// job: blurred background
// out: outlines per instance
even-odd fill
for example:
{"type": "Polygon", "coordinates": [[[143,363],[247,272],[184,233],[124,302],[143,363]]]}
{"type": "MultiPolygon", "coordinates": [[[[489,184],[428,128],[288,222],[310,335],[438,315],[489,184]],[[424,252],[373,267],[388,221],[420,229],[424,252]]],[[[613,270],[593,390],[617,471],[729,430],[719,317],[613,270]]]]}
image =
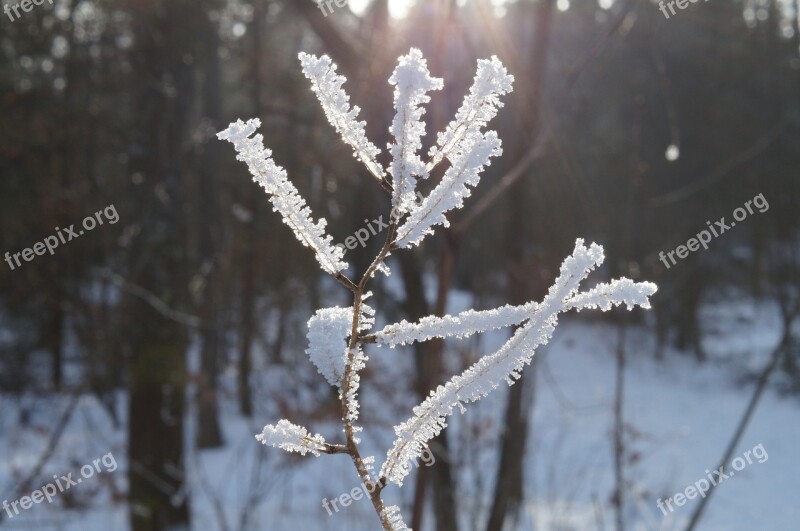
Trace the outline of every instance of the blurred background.
{"type": "MultiPolygon", "coordinates": [[[[50,530],[210,530],[379,529],[372,507],[362,500],[331,514],[322,505],[359,485],[348,456],[301,457],[259,445],[253,436],[282,417],[340,441],[338,397],[305,356],[307,319],[320,307],[350,304],[347,291],[320,272],[309,250],[299,245],[228,145],[214,136],[236,118],[261,117],[265,143],[339,243],[390,210],[388,198],[335,135],[300,70],[297,52],[326,53],[338,64],[372,141],[383,149],[393,114],[389,77],[400,55],[419,47],[446,89],[431,96],[424,151],[449,122],[472,82],[477,59],[497,55],[517,81],[494,123],[505,146],[464,208],[418,250],[394,254],[391,277],[377,277],[372,287],[379,323],[541,299],[578,236],[604,245],[607,258],[595,281],[622,276],[658,283],[652,311],[577,314],[562,320],[550,345],[540,350],[519,383],[473,405],[430,445],[436,464],[420,463],[401,489],[386,488],[385,498],[400,505],[408,525],[423,530],[795,530],[799,528],[800,334],[797,323],[800,276],[800,18],[797,0],[716,0],[674,9],[646,0],[355,0],[319,7],[311,0],[55,0],[0,18],[0,250],[7,258],[0,273],[0,500],[12,501],[111,452],[117,465],[28,510],[0,512],[0,528],[50,530]],[[760,444],[769,458],[752,463],[709,496],[663,511],[657,504],[760,444]],[[708,245],[673,263],[660,258],[761,193],[763,203],[708,245]],[[64,229],[111,207],[119,215],[70,241],[64,229]],[[12,256],[60,232],[66,238],[53,252],[14,264],[12,256]]],[[[363,445],[381,463],[397,425],[428,392],[508,339],[508,330],[468,339],[373,351],[362,381],[363,445]]],[[[360,276],[384,240],[377,236],[347,252],[351,279],[360,276]]],[[[440,173],[421,186],[426,194],[440,173]]]]}

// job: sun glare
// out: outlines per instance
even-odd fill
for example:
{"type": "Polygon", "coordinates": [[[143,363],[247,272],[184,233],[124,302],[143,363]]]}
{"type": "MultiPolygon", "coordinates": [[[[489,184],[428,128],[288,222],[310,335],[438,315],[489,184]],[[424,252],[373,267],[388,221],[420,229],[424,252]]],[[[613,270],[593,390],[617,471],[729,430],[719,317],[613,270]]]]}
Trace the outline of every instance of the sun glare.
{"type": "MultiPolygon", "coordinates": [[[[404,18],[413,6],[416,0],[389,0],[389,9],[390,15],[394,18],[404,18]]],[[[349,5],[351,9],[355,14],[359,15],[363,14],[371,2],[371,0],[350,0],[349,5]]]]}

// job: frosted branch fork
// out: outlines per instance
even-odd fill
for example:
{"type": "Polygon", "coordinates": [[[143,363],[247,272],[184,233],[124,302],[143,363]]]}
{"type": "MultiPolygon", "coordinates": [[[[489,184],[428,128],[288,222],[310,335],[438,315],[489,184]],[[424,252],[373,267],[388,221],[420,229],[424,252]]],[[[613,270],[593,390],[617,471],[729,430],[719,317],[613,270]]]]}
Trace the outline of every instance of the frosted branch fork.
{"type": "Polygon", "coordinates": [[[426,164],[418,154],[425,131],[423,104],[430,102],[429,92],[444,87],[441,79],[431,77],[421,51],[414,49],[401,58],[389,81],[394,87],[395,114],[390,130],[394,140],[388,147],[392,158],[388,171],[394,183],[387,182],[387,170],[376,160],[381,151],[366,138],[365,122],[357,120],[359,107],[351,107],[343,86],[346,79],[336,73],[336,66],[327,56],[299,55],[302,68],[329,122],[366,168],[390,194],[393,214],[382,248],[357,284],[346,276],[342,249],[333,245],[331,236],[325,233],[326,220],[313,221],[310,210],[282,168],[276,165],[256,129],[261,125],[258,119],[234,122],[217,136],[234,144],[238,159],[245,162],[254,179],[269,194],[272,205],[302,244],[313,251],[321,267],[353,293],[353,306],[320,309],[308,320],[308,356],[323,377],[339,390],[344,444],[329,444],[323,437],[285,419],[266,427],[256,438],[264,444],[292,452],[314,455],[344,453],[350,455],[359,476],[370,492],[369,497],[385,531],[407,530],[398,507],[385,505],[380,494],[389,481],[401,486],[410,469],[409,463],[420,455],[431,439],[447,426],[446,419],[455,408],[482,398],[505,381],[511,386],[533,357],[536,348],[548,342],[562,311],[598,308],[605,311],[616,305],[649,307],[649,298],[656,290],[655,284],[619,279],[579,293],[579,285],[603,260],[603,248],[595,244],[586,247],[579,238],[572,254],[564,260],[559,275],[543,301],[480,311],[469,310],[454,316],[428,316],[415,323],[402,321],[370,334],[376,312],[365,302],[371,295],[366,286],[378,270],[390,274],[385,262],[394,250],[416,246],[439,225],[448,226],[447,212],[461,208],[492,159],[503,152],[496,132],[483,130],[502,106],[500,97],[512,91],[513,78],[497,58],[478,61],[476,77],[453,121],[439,135],[426,164]],[[397,438],[388,452],[376,484],[371,479],[373,456],[360,456],[358,433],[360,372],[368,361],[364,349],[367,344],[395,346],[437,338],[460,337],[518,325],[518,329],[498,351],[486,356],[431,393],[395,431],[397,438]],[[428,178],[430,170],[444,161],[449,164],[441,180],[418,205],[413,201],[417,180],[428,178]]]}

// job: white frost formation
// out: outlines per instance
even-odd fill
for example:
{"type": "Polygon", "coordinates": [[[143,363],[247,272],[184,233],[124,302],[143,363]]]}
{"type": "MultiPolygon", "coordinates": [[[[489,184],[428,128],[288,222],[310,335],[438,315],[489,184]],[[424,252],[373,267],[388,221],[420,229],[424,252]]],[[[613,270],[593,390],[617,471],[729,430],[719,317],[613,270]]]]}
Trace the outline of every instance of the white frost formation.
{"type": "Polygon", "coordinates": [[[341,387],[341,383],[344,372],[347,341],[351,331],[353,308],[332,307],[318,310],[308,321],[308,333],[309,347],[306,351],[312,362],[331,385],[341,387]]]}
{"type": "MultiPolygon", "coordinates": [[[[504,382],[513,385],[538,348],[550,339],[562,311],[600,308],[603,312],[617,305],[649,308],[649,297],[656,292],[656,286],[650,282],[636,283],[623,277],[579,293],[579,284],[604,260],[603,248],[595,243],[587,247],[579,238],[571,255],[561,264],[560,273],[543,301],[482,311],[469,310],[454,316],[428,316],[415,323],[403,321],[366,336],[374,324],[375,310],[363,303],[371,294],[365,292],[357,303],[360,309],[335,307],[318,310],[308,323],[308,356],[328,382],[340,388],[340,398],[347,407],[342,418],[345,433],[358,434],[360,372],[368,361],[363,345],[373,342],[391,347],[438,338],[461,337],[506,327],[520,326],[497,352],[484,357],[434,391],[413,410],[413,416],[395,428],[397,437],[380,471],[380,480],[402,485],[412,463],[447,425],[446,420],[455,408],[480,399],[504,382]]],[[[512,91],[513,78],[496,57],[479,61],[474,82],[452,122],[440,133],[425,163],[419,155],[425,130],[423,105],[431,101],[428,92],[443,89],[442,80],[431,76],[421,52],[413,48],[398,64],[389,81],[394,87],[395,116],[390,128],[394,141],[388,146],[392,159],[388,169],[393,184],[386,182],[387,170],[376,160],[381,151],[366,138],[364,121],[357,121],[359,107],[351,107],[343,86],[346,79],[336,73],[336,65],[326,56],[299,55],[303,70],[329,121],[370,173],[392,192],[392,211],[403,214],[393,221],[393,235],[374,267],[388,274],[385,261],[391,251],[417,245],[438,225],[448,226],[447,213],[462,206],[493,157],[503,153],[497,132],[483,130],[502,106],[500,97],[512,91]],[[420,203],[415,201],[416,184],[441,163],[449,164],[440,181],[420,203]]],[[[309,208],[263,145],[260,133],[251,137],[260,125],[258,119],[233,123],[217,136],[234,144],[238,159],[246,162],[255,180],[271,195],[270,200],[303,245],[311,247],[323,269],[359,295],[368,278],[357,284],[344,277],[343,249],[332,246],[331,237],[325,234],[325,219],[313,222],[309,208]]],[[[267,425],[257,439],[263,443],[290,451],[317,454],[334,449],[319,435],[310,435],[306,429],[281,419],[277,425],[267,425]]],[[[396,506],[378,508],[382,519],[391,530],[407,529],[396,506]]],[[[372,471],[372,457],[363,459],[365,469],[372,471]]]]}
{"type": "Polygon", "coordinates": [[[320,434],[310,435],[306,428],[293,424],[286,420],[281,420],[275,425],[266,425],[261,434],[256,435],[256,439],[265,445],[280,448],[289,452],[297,452],[303,455],[309,452],[318,457],[325,448],[325,440],[320,434]]]}
{"type": "MultiPolygon", "coordinates": [[[[414,409],[414,417],[395,427],[397,438],[379,474],[400,486],[410,470],[410,463],[422,454],[428,442],[446,427],[446,419],[457,405],[463,412],[465,403],[478,401],[504,381],[511,385],[519,378],[522,370],[532,359],[536,348],[548,342],[556,326],[558,315],[571,307],[599,307],[607,309],[614,305],[627,304],[629,309],[636,305],[649,308],[649,298],[657,289],[653,283],[634,283],[627,279],[618,280],[583,293],[578,293],[579,284],[596,267],[604,261],[603,248],[596,244],[584,248],[583,241],[579,239],[572,254],[562,264],[559,276],[540,305],[531,307],[527,322],[496,352],[479,360],[465,371],[431,393],[425,401],[414,409]]],[[[484,326],[488,327],[494,324],[487,318],[484,326]]],[[[422,337],[436,330],[423,331],[422,337]]]]}
{"type": "Polygon", "coordinates": [[[425,125],[421,118],[426,111],[420,106],[431,101],[426,92],[443,89],[443,80],[439,78],[431,78],[426,61],[419,50],[413,48],[409,54],[400,58],[399,63],[389,80],[390,84],[394,85],[394,105],[396,112],[390,131],[396,142],[389,146],[393,158],[388,172],[393,175],[393,205],[397,205],[397,213],[410,211],[414,208],[416,179],[426,179],[429,173],[418,153],[422,146],[422,138],[425,133],[425,125]]]}
{"type": "Polygon", "coordinates": [[[323,218],[316,223],[312,220],[310,209],[293,184],[288,180],[286,171],[272,160],[272,152],[263,146],[263,136],[258,134],[250,138],[261,124],[259,119],[251,119],[245,123],[240,120],[230,124],[227,129],[217,134],[218,138],[232,143],[237,153],[237,159],[246,163],[254,179],[269,195],[275,211],[280,213],[284,221],[293,231],[300,242],[313,250],[322,268],[328,273],[335,274],[347,268],[348,264],[342,261],[344,254],[343,248],[334,246],[330,235],[324,234],[327,221],[323,218]]]}

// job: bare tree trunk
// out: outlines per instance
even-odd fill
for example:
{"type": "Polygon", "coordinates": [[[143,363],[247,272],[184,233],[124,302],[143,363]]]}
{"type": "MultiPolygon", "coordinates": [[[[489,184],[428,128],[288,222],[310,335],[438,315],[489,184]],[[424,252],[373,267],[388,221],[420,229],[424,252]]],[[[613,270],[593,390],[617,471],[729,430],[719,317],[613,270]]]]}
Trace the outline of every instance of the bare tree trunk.
{"type": "Polygon", "coordinates": [[[516,384],[510,388],[505,415],[505,426],[501,441],[500,460],[497,472],[494,499],[487,526],[487,531],[501,531],[507,518],[513,522],[517,519],[521,504],[524,499],[523,478],[523,467],[525,450],[529,428],[528,421],[532,408],[535,374],[531,365],[523,374],[516,384]]]}
{"type": "Polygon", "coordinates": [[[624,401],[626,354],[626,328],[627,324],[625,316],[620,315],[616,353],[615,390],[614,403],[613,449],[615,486],[612,498],[612,503],[615,513],[615,531],[624,531],[624,495],[625,489],[624,466],[625,451],[624,408],[624,401]]]}
{"type": "MultiPolygon", "coordinates": [[[[525,454],[534,389],[535,373],[532,366],[528,371],[524,371],[516,384],[509,389],[493,501],[486,527],[487,531],[502,531],[507,519],[517,520],[524,497],[523,487],[525,454]]],[[[540,134],[540,104],[546,81],[547,61],[550,42],[550,33],[554,1],[548,0],[528,7],[531,19],[522,12],[519,17],[525,21],[519,31],[525,31],[530,20],[532,35],[530,60],[526,61],[514,52],[510,52],[518,69],[525,72],[520,81],[523,85],[516,92],[520,108],[529,110],[517,123],[522,135],[530,145],[534,145],[540,134]]],[[[506,256],[515,267],[508,268],[508,299],[511,304],[523,304],[535,290],[530,277],[521,275],[519,270],[527,260],[522,243],[531,239],[529,216],[529,180],[523,178],[513,184],[509,196],[509,216],[506,237],[506,256]]],[[[521,160],[530,146],[521,144],[520,151],[513,159],[521,160]]],[[[498,43],[502,49],[509,51],[514,49],[510,42],[498,43]]]]}
{"type": "Polygon", "coordinates": [[[239,408],[242,415],[248,417],[253,414],[253,401],[250,383],[250,377],[252,370],[252,347],[255,330],[255,277],[256,273],[254,248],[255,243],[253,235],[255,228],[250,226],[247,230],[243,259],[243,278],[240,305],[240,317],[241,321],[239,343],[238,376],[238,390],[239,408]]]}
{"type": "MultiPolygon", "coordinates": [[[[524,497],[523,484],[524,456],[529,426],[528,421],[531,408],[530,399],[533,393],[533,386],[535,379],[534,367],[530,367],[509,390],[500,445],[500,456],[495,481],[494,497],[486,529],[490,531],[501,531],[508,516],[515,520],[524,497]]],[[[510,194],[509,219],[506,237],[506,255],[511,263],[520,265],[525,261],[521,241],[526,239],[525,221],[526,213],[526,190],[528,181],[523,179],[514,186],[514,192],[510,194]]],[[[525,304],[531,292],[530,280],[519,273],[521,266],[508,268],[508,290],[507,299],[511,305],[525,304]]]]}
{"type": "MultiPolygon", "coordinates": [[[[199,448],[216,448],[224,445],[219,420],[217,397],[217,377],[220,354],[219,314],[220,302],[218,280],[221,274],[217,254],[216,236],[213,231],[218,218],[216,181],[219,144],[213,136],[205,140],[198,175],[199,202],[197,226],[200,230],[199,255],[201,261],[199,275],[204,278],[204,285],[198,298],[200,316],[203,322],[201,360],[201,376],[198,388],[198,421],[197,444],[199,448]]],[[[219,40],[216,25],[204,18],[199,22],[198,59],[203,66],[203,104],[205,118],[215,131],[221,129],[220,65],[218,52],[219,40]]],[[[201,12],[216,7],[214,0],[209,0],[200,4],[201,12]]]]}
{"type": "MultiPolygon", "coordinates": [[[[249,193],[244,201],[251,216],[246,228],[241,256],[243,265],[240,306],[240,323],[238,369],[238,394],[240,413],[245,416],[251,416],[253,412],[253,401],[250,380],[252,369],[252,345],[255,337],[256,269],[256,254],[258,223],[258,194],[249,193]]],[[[261,69],[263,23],[266,12],[266,0],[259,0],[254,3],[254,12],[250,32],[251,36],[250,65],[249,71],[251,78],[250,87],[254,116],[261,117],[263,110],[261,95],[262,80],[261,69]]]]}
{"type": "MultiPolygon", "coordinates": [[[[417,491],[424,490],[424,483],[428,473],[432,483],[434,500],[434,514],[436,518],[436,528],[457,531],[458,525],[447,430],[430,441],[430,448],[435,458],[435,463],[429,470],[418,477],[417,491]]],[[[416,320],[430,314],[428,303],[425,299],[422,278],[422,273],[417,256],[410,253],[400,253],[398,257],[405,286],[407,297],[405,304],[409,319],[416,320]]],[[[417,370],[418,394],[423,400],[435,386],[440,383],[441,373],[442,341],[432,341],[425,344],[415,343],[415,362],[417,370]]],[[[451,275],[447,266],[442,267],[440,261],[439,292],[449,289],[449,279],[451,275]]],[[[413,519],[421,524],[422,506],[418,505],[415,509],[413,519]]],[[[438,307],[444,302],[440,295],[438,307]]]]}
{"type": "Polygon", "coordinates": [[[52,386],[57,390],[61,388],[63,381],[63,325],[64,315],[62,303],[62,291],[59,286],[55,286],[48,289],[48,292],[45,298],[47,312],[45,332],[43,338],[46,349],[51,353],[52,373],[52,386]]]}
{"type": "MultiPolygon", "coordinates": [[[[166,3],[137,0],[131,11],[135,13],[133,24],[136,40],[134,67],[141,78],[153,81],[141,84],[136,98],[138,127],[135,143],[140,147],[131,158],[132,169],[142,175],[144,184],[133,189],[136,201],[146,213],[140,235],[133,241],[130,258],[133,283],[149,291],[171,308],[187,307],[186,253],[181,251],[186,245],[180,193],[187,122],[194,94],[193,69],[185,60],[185,36],[192,34],[191,20],[197,6],[187,0],[172,0],[166,3]]],[[[132,299],[131,346],[129,433],[129,490],[131,531],[152,531],[189,529],[189,509],[184,476],[184,431],[187,335],[183,325],[164,316],[142,299],[132,299]]]]}

